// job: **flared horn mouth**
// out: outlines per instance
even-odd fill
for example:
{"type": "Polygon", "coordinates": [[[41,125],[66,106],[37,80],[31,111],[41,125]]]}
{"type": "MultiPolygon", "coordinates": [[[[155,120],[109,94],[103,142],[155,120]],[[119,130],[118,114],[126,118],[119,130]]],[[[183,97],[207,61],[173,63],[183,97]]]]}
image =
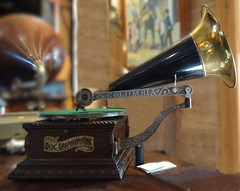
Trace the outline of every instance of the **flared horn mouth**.
{"type": "Polygon", "coordinates": [[[202,5],[202,19],[200,23],[196,29],[190,33],[199,51],[200,57],[201,57],[206,76],[214,76],[221,77],[228,87],[233,88],[236,86],[236,70],[235,63],[232,52],[226,37],[219,23],[214,15],[210,9],[206,5],[202,5]]]}

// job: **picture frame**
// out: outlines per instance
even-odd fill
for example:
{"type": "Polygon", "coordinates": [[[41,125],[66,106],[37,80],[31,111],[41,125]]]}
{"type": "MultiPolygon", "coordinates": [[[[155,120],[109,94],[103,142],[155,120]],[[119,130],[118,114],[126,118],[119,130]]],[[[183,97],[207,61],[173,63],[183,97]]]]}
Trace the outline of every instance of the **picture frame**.
{"type": "Polygon", "coordinates": [[[177,42],[189,33],[188,6],[188,0],[122,0],[123,14],[122,16],[123,20],[122,24],[123,30],[123,37],[125,41],[126,57],[124,67],[130,70],[142,64],[146,61],[159,54],[177,42]]]}

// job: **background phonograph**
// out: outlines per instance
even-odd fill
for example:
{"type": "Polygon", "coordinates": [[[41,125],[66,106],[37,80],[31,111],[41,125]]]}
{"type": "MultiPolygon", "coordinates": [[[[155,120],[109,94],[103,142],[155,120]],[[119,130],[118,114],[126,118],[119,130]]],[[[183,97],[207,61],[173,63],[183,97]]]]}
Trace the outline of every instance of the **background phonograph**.
{"type": "MultiPolygon", "coordinates": [[[[66,35],[67,40],[62,40],[63,29],[68,30],[68,28],[59,17],[64,14],[64,7],[60,11],[58,3],[47,1],[26,1],[1,1],[0,5],[1,19],[1,70],[0,88],[1,102],[1,138],[2,142],[1,147],[8,140],[13,137],[22,138],[27,134],[22,128],[22,123],[39,119],[36,114],[36,110],[49,109],[57,109],[71,107],[71,100],[70,71],[69,52],[67,51],[68,43],[66,43],[71,37],[66,35]]],[[[70,5],[63,5],[69,10],[70,5]]]]}
{"type": "MultiPolygon", "coordinates": [[[[108,178],[111,172],[117,173],[112,178],[122,178],[130,160],[133,148],[144,143],[145,149],[158,151],[179,157],[194,163],[202,164],[228,171],[234,170],[226,166],[228,157],[219,154],[228,151],[225,146],[226,140],[234,134],[223,134],[227,128],[225,113],[231,111],[225,99],[236,95],[233,90],[227,90],[216,78],[190,79],[206,76],[220,76],[228,86],[234,87],[236,81],[231,52],[214,16],[206,9],[202,16],[204,21],[200,23],[200,8],[203,1],[190,2],[186,0],[175,1],[171,0],[161,1],[148,0],[139,2],[144,7],[156,2],[156,10],[177,10],[178,15],[170,14],[170,18],[174,23],[174,39],[180,39],[180,43],[164,52],[160,47],[161,43],[149,47],[150,51],[160,51],[154,59],[142,59],[141,54],[135,57],[146,63],[135,69],[136,64],[131,64],[131,54],[138,53],[129,38],[129,21],[135,15],[129,8],[136,11],[143,18],[140,8],[136,9],[136,1],[116,1],[112,0],[100,1],[76,1],[38,1],[43,10],[25,11],[42,17],[35,20],[30,16],[16,17],[16,21],[4,19],[0,22],[1,60],[0,71],[2,116],[1,139],[5,141],[14,137],[25,136],[27,130],[28,134],[26,139],[27,159],[20,164],[10,177],[15,178],[97,178],[94,172],[101,172],[103,177],[108,178]],[[145,135],[159,126],[147,128],[160,111],[166,111],[157,121],[161,120],[170,114],[162,124],[163,128],[157,131],[150,137],[145,135]],[[149,96],[165,95],[180,95],[149,98],[125,98],[135,96],[149,96]],[[181,110],[175,113],[171,112],[184,107],[191,108],[191,95],[193,99],[193,108],[189,110],[181,110]],[[99,109],[103,106],[122,108],[127,110],[117,110],[99,109]],[[38,122],[37,112],[41,117],[49,119],[38,122]],[[97,108],[92,110],[84,110],[87,105],[97,108]],[[198,18],[200,25],[196,24],[194,18],[198,18]],[[48,25],[42,18],[47,16],[48,25]],[[116,93],[103,92],[108,91],[121,91],[116,93]],[[76,105],[79,111],[62,109],[75,109],[76,105]],[[24,129],[18,127],[25,122],[24,129]],[[76,166],[81,166],[80,170],[74,170],[76,166]],[[192,37],[182,38],[190,33],[192,37]],[[105,149],[101,152],[101,142],[105,149]],[[62,169],[61,173],[57,174],[57,169],[62,169]],[[39,164],[45,167],[39,170],[39,164]],[[159,89],[151,89],[159,85],[159,89]],[[97,159],[99,165],[94,165],[97,159]],[[127,139],[128,135],[134,139],[127,139]],[[106,136],[102,137],[103,130],[106,136]],[[111,98],[123,98],[115,100],[111,98]],[[68,165],[74,161],[74,165],[68,165]],[[174,109],[165,110],[170,107],[174,109]],[[194,91],[192,96],[192,86],[194,91]],[[178,105],[184,100],[183,104],[178,105]]],[[[146,48],[152,36],[151,29],[140,34],[146,37],[146,45],[142,40],[141,47],[146,48]]],[[[216,8],[217,0],[210,3],[210,8],[219,16],[220,8],[216,8]]],[[[13,4],[3,1],[3,8],[14,8],[13,4]]],[[[165,16],[159,15],[155,22],[161,21],[165,16]]],[[[153,30],[155,35],[161,31],[153,30]]],[[[142,156],[141,149],[136,151],[142,156]]],[[[233,46],[233,54],[237,50],[233,46]]],[[[228,42],[232,43],[231,36],[228,42]]]]}

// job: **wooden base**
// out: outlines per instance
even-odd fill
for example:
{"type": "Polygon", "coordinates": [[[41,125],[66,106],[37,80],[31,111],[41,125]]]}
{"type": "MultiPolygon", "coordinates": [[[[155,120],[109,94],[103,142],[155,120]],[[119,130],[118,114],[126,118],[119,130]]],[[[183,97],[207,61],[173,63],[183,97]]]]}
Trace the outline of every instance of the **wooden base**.
{"type": "Polygon", "coordinates": [[[134,152],[132,149],[122,151],[117,154],[114,152],[115,146],[115,142],[117,138],[124,138],[128,137],[129,128],[127,116],[120,116],[116,117],[109,117],[105,119],[87,120],[43,120],[30,123],[26,123],[22,126],[28,133],[25,140],[26,159],[17,165],[17,167],[9,176],[10,179],[122,179],[134,152]]]}
{"type": "Polygon", "coordinates": [[[122,179],[127,168],[130,162],[134,152],[134,149],[128,149],[130,150],[123,151],[119,158],[107,159],[101,159],[103,160],[95,159],[81,160],[77,159],[71,160],[44,159],[40,160],[32,159],[26,159],[17,165],[17,167],[14,171],[9,174],[9,179],[122,179]]]}

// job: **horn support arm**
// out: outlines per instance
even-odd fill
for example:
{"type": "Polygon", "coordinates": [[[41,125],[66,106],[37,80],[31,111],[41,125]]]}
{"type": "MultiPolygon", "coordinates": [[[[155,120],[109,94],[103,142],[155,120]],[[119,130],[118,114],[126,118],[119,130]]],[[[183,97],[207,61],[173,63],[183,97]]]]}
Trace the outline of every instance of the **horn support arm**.
{"type": "Polygon", "coordinates": [[[185,101],[184,103],[183,103],[167,109],[161,112],[160,114],[148,128],[143,132],[135,136],[129,138],[123,139],[117,139],[116,143],[115,141],[115,146],[114,151],[116,155],[120,150],[123,150],[135,147],[142,144],[143,143],[152,136],[155,132],[160,126],[162,122],[170,113],[174,112],[179,109],[184,108],[190,108],[191,106],[191,98],[187,98],[186,96],[185,101]]]}
{"type": "Polygon", "coordinates": [[[179,109],[184,108],[191,108],[191,101],[192,87],[185,85],[180,86],[161,87],[153,88],[147,88],[128,90],[92,93],[89,89],[83,89],[79,91],[76,97],[77,103],[77,109],[79,108],[84,109],[84,107],[90,105],[93,101],[98,100],[118,99],[122,98],[142,96],[148,97],[163,96],[184,96],[186,100],[182,103],[173,107],[167,109],[161,112],[160,114],[150,126],[143,132],[133,137],[122,139],[116,138],[114,149],[114,153],[117,154],[121,150],[123,150],[135,147],[141,144],[151,137],[161,124],[164,119],[171,113],[179,109]]]}
{"type": "Polygon", "coordinates": [[[92,105],[90,104],[94,101],[100,100],[117,99],[121,99],[131,97],[146,97],[167,96],[178,96],[191,97],[192,91],[192,87],[191,87],[187,85],[184,85],[180,86],[172,86],[166,87],[146,88],[139,89],[125,90],[116,91],[100,92],[94,93],[90,91],[92,90],[86,89],[82,89],[77,93],[76,98],[77,106],[77,110],[79,109],[83,109],[87,106],[92,105]]]}

